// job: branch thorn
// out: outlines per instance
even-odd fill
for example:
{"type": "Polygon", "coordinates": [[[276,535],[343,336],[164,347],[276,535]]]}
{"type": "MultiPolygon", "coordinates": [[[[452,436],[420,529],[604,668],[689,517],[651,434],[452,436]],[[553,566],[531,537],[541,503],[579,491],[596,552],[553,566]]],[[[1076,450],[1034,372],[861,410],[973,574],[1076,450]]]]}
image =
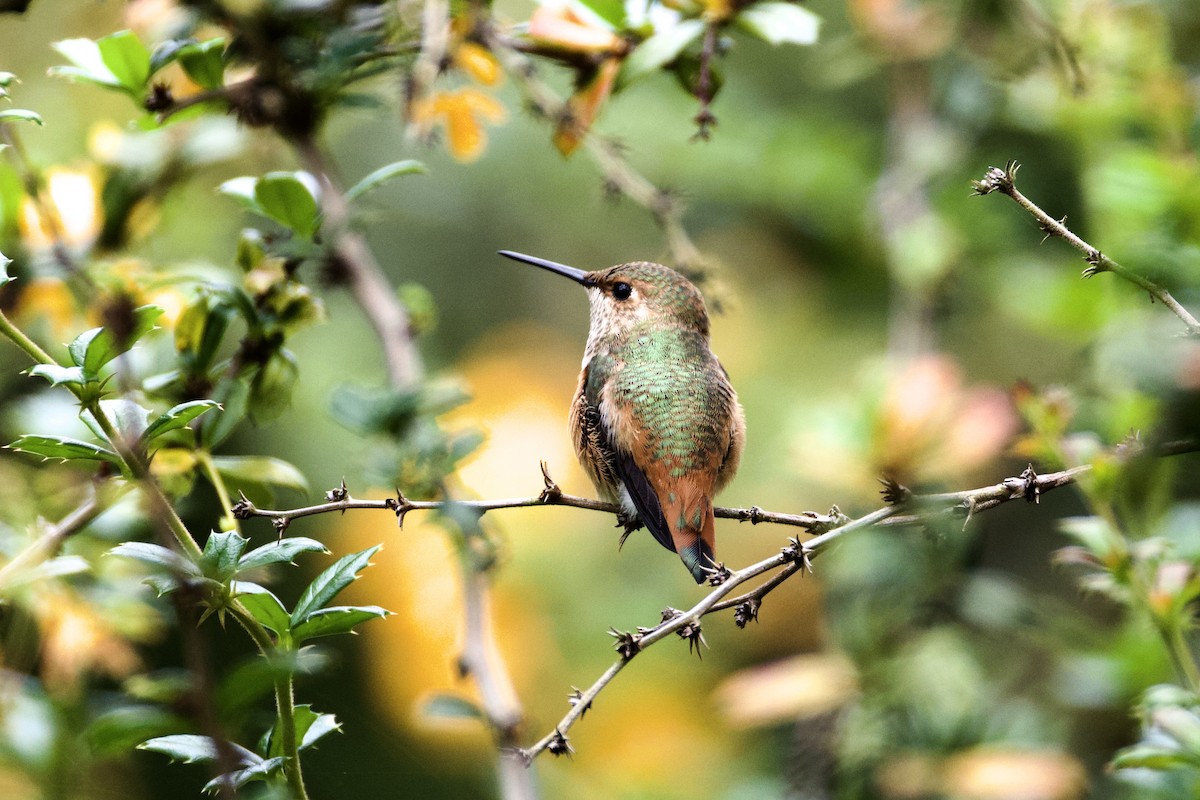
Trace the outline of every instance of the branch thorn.
{"type": "Polygon", "coordinates": [[[251,501],[246,496],[243,492],[239,491],[239,499],[229,511],[235,519],[247,519],[254,515],[257,510],[251,501]]]}
{"type": "Polygon", "coordinates": [[[340,485],[326,492],[325,497],[328,502],[341,502],[347,500],[349,495],[346,483],[344,477],[340,480],[340,485]]]}
{"type": "MultiPolygon", "coordinates": [[[[572,686],[572,690],[568,697],[569,705],[574,708],[578,706],[583,701],[583,693],[578,687],[572,686]]],[[[588,701],[582,708],[580,714],[580,718],[586,715],[586,712],[592,708],[592,701],[588,701]]]]}
{"type": "Polygon", "coordinates": [[[610,627],[608,634],[616,639],[614,647],[623,660],[629,660],[640,651],[640,637],[630,632],[623,632],[610,627]]]}
{"type": "Polygon", "coordinates": [[[546,749],[556,756],[566,755],[569,757],[574,751],[568,739],[563,732],[556,727],[554,734],[547,745],[546,749]]]}
{"type": "Polygon", "coordinates": [[[761,601],[756,598],[749,598],[735,607],[734,618],[735,623],[739,629],[744,629],[750,620],[758,622],[758,615],[761,605],[761,601]]]}

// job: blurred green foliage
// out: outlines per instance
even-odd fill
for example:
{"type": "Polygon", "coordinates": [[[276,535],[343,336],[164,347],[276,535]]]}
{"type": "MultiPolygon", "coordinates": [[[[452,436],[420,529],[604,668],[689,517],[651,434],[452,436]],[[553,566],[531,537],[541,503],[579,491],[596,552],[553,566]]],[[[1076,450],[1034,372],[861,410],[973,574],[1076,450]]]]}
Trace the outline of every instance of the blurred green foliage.
{"type": "MultiPolygon", "coordinates": [[[[1085,263],[1004,196],[968,197],[988,166],[1021,160],[1020,190],[1090,243],[1198,311],[1200,8],[1189,2],[901,0],[518,4],[326,3],[282,0],[137,0],[124,4],[39,1],[0,16],[0,308],[12,346],[0,354],[0,753],[0,796],[167,797],[218,789],[223,772],[250,797],[299,796],[300,752],[310,795],[496,796],[495,750],[476,687],[460,673],[463,576],[486,574],[497,649],[525,711],[517,743],[534,742],[566,712],[569,686],[589,684],[613,659],[605,629],[631,630],[699,599],[689,581],[641,534],[618,555],[610,519],[573,509],[514,509],[478,516],[453,502],[439,517],[359,511],[277,526],[240,518],[250,505],[295,506],[373,490],[419,498],[536,496],[540,459],[568,492],[586,493],[564,428],[587,320],[580,295],[492,257],[508,247],[587,267],[651,258],[681,267],[700,281],[715,308],[713,340],[748,412],[747,460],[722,502],[793,512],[835,504],[853,516],[876,507],[882,472],[920,492],[969,489],[1021,473],[1086,466],[1075,485],[970,517],[856,531],[765,600],[757,623],[740,631],[728,614],[706,621],[703,662],[672,640],[621,673],[571,735],[573,759],[538,759],[532,774],[544,797],[1187,798],[1200,785],[1200,689],[1192,621],[1200,580],[1195,443],[1200,435],[1200,346],[1173,314],[1112,273],[1080,280],[1085,263]],[[388,278],[431,376],[402,385],[383,366],[344,241],[359,232],[388,278]]],[[[735,567],[779,550],[784,531],[720,525],[721,559],[735,567]]]]}

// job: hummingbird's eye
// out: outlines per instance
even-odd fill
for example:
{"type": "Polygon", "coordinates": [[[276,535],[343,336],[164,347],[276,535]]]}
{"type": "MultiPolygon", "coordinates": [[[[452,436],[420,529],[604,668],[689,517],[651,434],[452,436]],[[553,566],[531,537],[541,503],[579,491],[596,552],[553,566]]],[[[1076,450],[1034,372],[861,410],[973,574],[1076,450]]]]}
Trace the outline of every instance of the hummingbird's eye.
{"type": "Polygon", "coordinates": [[[631,295],[633,290],[631,285],[625,282],[616,282],[612,288],[612,294],[615,299],[620,300],[628,299],[631,295]]]}

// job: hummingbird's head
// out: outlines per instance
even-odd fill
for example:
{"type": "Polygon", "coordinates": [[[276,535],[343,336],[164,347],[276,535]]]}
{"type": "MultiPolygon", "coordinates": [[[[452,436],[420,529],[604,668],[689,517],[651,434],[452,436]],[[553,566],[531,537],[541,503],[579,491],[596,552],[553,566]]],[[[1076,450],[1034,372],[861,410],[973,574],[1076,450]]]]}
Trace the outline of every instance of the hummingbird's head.
{"type": "Polygon", "coordinates": [[[641,322],[689,328],[707,337],[709,333],[709,321],[704,301],[698,289],[685,277],[671,268],[651,262],[632,262],[596,271],[588,271],[510,251],[500,251],[501,255],[540,267],[573,280],[587,288],[591,307],[591,336],[597,338],[620,335],[641,322]]]}

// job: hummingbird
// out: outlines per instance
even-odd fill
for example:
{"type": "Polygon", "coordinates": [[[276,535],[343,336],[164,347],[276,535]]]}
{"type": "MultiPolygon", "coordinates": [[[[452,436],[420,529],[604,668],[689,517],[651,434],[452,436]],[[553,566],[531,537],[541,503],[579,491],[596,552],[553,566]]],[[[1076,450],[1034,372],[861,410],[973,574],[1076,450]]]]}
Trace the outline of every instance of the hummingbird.
{"type": "Polygon", "coordinates": [[[709,318],[701,292],[688,279],[668,266],[640,260],[593,272],[504,249],[498,254],[563,275],[586,288],[590,303],[590,328],[577,387],[568,416],[576,456],[601,496],[622,508],[618,518],[629,532],[639,520],[662,546],[678,554],[697,583],[704,582],[716,564],[713,498],[732,478],[739,464],[745,437],[744,413],[726,372],[709,346],[709,318]]]}

